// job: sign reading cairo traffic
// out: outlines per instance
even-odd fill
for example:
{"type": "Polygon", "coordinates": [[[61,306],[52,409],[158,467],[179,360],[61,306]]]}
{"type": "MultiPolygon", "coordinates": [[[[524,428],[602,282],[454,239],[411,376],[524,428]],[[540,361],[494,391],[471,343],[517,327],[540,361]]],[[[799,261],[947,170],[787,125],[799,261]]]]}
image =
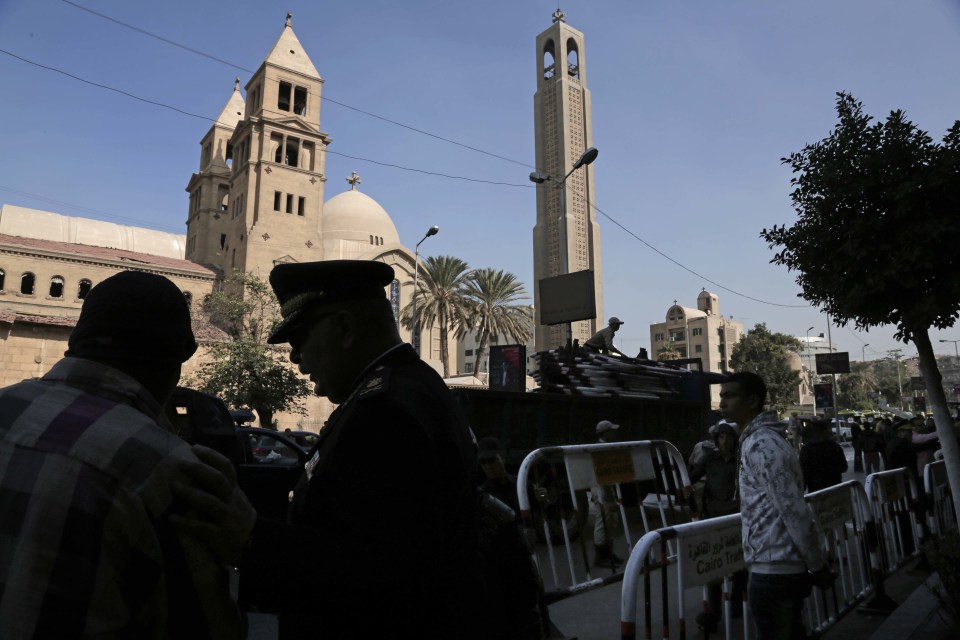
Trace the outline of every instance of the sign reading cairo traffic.
{"type": "Polygon", "coordinates": [[[849,357],[849,352],[837,352],[835,353],[815,354],[816,366],[816,370],[817,374],[841,374],[850,372],[849,357]]]}

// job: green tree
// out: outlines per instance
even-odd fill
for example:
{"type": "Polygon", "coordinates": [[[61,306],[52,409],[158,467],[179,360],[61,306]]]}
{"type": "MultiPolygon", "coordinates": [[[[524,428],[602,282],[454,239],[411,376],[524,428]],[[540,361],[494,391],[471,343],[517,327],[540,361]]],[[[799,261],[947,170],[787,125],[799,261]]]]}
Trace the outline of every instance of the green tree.
{"type": "Polygon", "coordinates": [[[929,335],[930,328],[942,329],[953,326],[960,314],[960,278],[956,278],[960,235],[960,121],[956,121],[939,144],[896,109],[882,123],[865,114],[861,103],[848,94],[838,93],[836,104],[839,122],[827,137],[783,159],[793,171],[791,198],[799,218],[791,227],[779,226],[763,230],[760,235],[776,253],[772,261],[794,272],[804,298],[825,311],[839,327],[852,321],[859,329],[894,323],[897,339],[914,344],[945,457],[956,511],[960,513],[960,454],[929,335]]]}
{"type": "Polygon", "coordinates": [[[533,327],[533,314],[529,305],[518,304],[528,296],[522,284],[512,273],[483,267],[469,273],[462,290],[468,301],[468,309],[464,329],[468,331],[475,331],[478,343],[476,354],[476,369],[479,370],[484,358],[488,342],[491,336],[501,336],[520,343],[526,343],[532,335],[533,327]]]}
{"type": "Polygon", "coordinates": [[[433,256],[426,259],[418,285],[419,290],[416,295],[417,327],[412,327],[412,304],[406,305],[401,312],[401,322],[403,326],[414,331],[415,335],[419,335],[425,327],[438,326],[440,341],[440,353],[444,377],[449,377],[449,356],[448,333],[453,332],[458,336],[463,334],[470,303],[463,292],[469,275],[467,262],[453,256],[433,256]]]}
{"type": "Polygon", "coordinates": [[[865,363],[859,362],[850,362],[850,373],[837,376],[838,399],[837,404],[839,408],[862,410],[876,407],[876,402],[869,399],[867,393],[875,390],[873,376],[869,366],[865,363]]]}
{"type": "Polygon", "coordinates": [[[893,358],[885,358],[885,359],[873,361],[873,375],[876,389],[889,406],[900,407],[900,385],[905,384],[908,389],[910,377],[904,363],[893,358]],[[898,380],[897,369],[899,365],[900,375],[898,380]]]}
{"type": "Polygon", "coordinates": [[[753,329],[741,337],[733,349],[730,361],[731,368],[736,371],[750,371],[758,374],[765,382],[768,392],[768,406],[782,413],[788,406],[796,403],[800,380],[800,372],[790,367],[790,352],[799,353],[802,349],[801,343],[794,337],[779,333],[771,333],[764,323],[757,323],[753,329]]]}
{"type": "Polygon", "coordinates": [[[187,381],[188,385],[219,397],[231,407],[252,409],[257,413],[262,427],[273,428],[273,414],[278,411],[291,411],[303,414],[302,399],[312,394],[309,383],[294,372],[286,361],[286,351],[266,345],[266,339],[280,318],[279,305],[269,285],[255,276],[237,271],[227,278],[224,287],[205,297],[201,309],[208,323],[223,330],[230,339],[211,343],[209,350],[209,359],[200,365],[195,376],[187,381]]]}

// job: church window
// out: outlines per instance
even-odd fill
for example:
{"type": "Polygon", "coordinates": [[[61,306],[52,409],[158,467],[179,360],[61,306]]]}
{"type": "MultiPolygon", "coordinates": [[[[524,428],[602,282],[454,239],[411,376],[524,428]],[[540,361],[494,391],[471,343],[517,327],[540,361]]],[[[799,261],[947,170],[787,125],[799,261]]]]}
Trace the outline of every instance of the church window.
{"type": "Polygon", "coordinates": [[[272,134],[270,140],[271,149],[273,152],[273,160],[278,164],[282,162],[283,148],[283,139],[282,135],[276,134],[272,134]]]}
{"type": "Polygon", "coordinates": [[[233,145],[227,142],[226,151],[226,156],[225,160],[228,167],[232,167],[233,155],[233,145]]]}
{"type": "Polygon", "coordinates": [[[282,193],[279,191],[274,191],[274,210],[280,213],[281,209],[281,205],[282,193]]]}
{"type": "Polygon", "coordinates": [[[371,234],[369,237],[370,244],[373,245],[374,243],[374,238],[371,234]]]}
{"type": "Polygon", "coordinates": [[[218,187],[218,199],[220,202],[220,207],[221,211],[226,212],[229,210],[229,186],[221,183],[218,187]]]}
{"type": "Polygon", "coordinates": [[[87,295],[92,287],[92,282],[87,279],[80,279],[78,286],[77,298],[81,300],[85,299],[87,295]]]}
{"type": "Polygon", "coordinates": [[[295,167],[299,167],[299,139],[295,138],[287,138],[285,148],[284,164],[295,167]]]}
{"type": "Polygon", "coordinates": [[[64,281],[61,276],[54,276],[50,282],[49,291],[48,295],[52,298],[63,298],[64,281]]]}
{"type": "Polygon", "coordinates": [[[21,275],[20,293],[24,295],[33,295],[35,287],[35,277],[33,273],[27,272],[21,275]]]}
{"type": "Polygon", "coordinates": [[[567,72],[569,76],[578,79],[580,78],[579,55],[576,42],[572,39],[568,39],[567,46],[568,51],[567,56],[567,72]]]}
{"type": "Polygon", "coordinates": [[[305,197],[298,197],[298,210],[297,212],[299,216],[305,216],[305,197]]]}
{"type": "Polygon", "coordinates": [[[304,141],[301,146],[301,159],[300,166],[305,169],[311,171],[315,170],[313,162],[315,154],[314,153],[314,145],[312,142],[304,141]]]}
{"type": "Polygon", "coordinates": [[[307,109],[307,89],[303,87],[297,86],[294,91],[294,113],[301,116],[305,116],[307,109]]]}
{"type": "Polygon", "coordinates": [[[282,111],[290,111],[290,96],[292,87],[290,83],[281,81],[279,84],[278,101],[277,108],[282,111]]]}
{"type": "Polygon", "coordinates": [[[553,77],[555,72],[555,54],[554,43],[552,40],[548,40],[545,46],[544,52],[543,67],[544,67],[543,76],[545,80],[553,77]]]}
{"type": "Polygon", "coordinates": [[[226,234],[220,234],[219,244],[219,248],[221,251],[225,249],[226,245],[226,238],[227,238],[226,234]]]}
{"type": "Polygon", "coordinates": [[[291,214],[293,211],[293,194],[286,194],[286,213],[291,214]]]}
{"type": "Polygon", "coordinates": [[[211,148],[209,142],[206,146],[205,144],[202,151],[201,169],[205,168],[209,164],[210,160],[210,152],[211,148]]]}
{"type": "Polygon", "coordinates": [[[4,285],[5,276],[5,272],[1,269],[0,270],[0,291],[3,291],[4,285]]]}

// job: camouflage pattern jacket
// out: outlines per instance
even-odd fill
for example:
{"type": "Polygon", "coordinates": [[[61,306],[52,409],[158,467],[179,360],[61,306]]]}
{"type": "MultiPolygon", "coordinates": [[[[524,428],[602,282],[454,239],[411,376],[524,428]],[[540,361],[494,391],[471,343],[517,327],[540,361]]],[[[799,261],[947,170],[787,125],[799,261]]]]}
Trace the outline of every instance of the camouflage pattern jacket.
{"type": "Polygon", "coordinates": [[[744,559],[751,570],[760,573],[800,573],[821,569],[826,562],[823,534],[804,498],[802,474],[797,452],[788,442],[774,412],[764,412],[751,421],[740,437],[738,482],[741,505],[744,559]]]}

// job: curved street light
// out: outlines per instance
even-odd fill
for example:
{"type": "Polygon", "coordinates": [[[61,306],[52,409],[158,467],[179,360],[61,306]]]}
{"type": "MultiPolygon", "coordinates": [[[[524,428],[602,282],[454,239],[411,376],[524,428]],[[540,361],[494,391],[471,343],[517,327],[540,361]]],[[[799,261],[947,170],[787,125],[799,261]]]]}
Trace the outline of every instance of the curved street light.
{"type": "Polygon", "coordinates": [[[415,276],[411,314],[413,337],[413,345],[418,355],[420,354],[420,339],[417,321],[417,308],[418,280],[419,250],[420,244],[429,237],[435,235],[440,231],[438,225],[433,225],[427,231],[422,239],[415,245],[415,276]]]}
{"type": "Polygon", "coordinates": [[[867,343],[862,346],[862,362],[865,362],[865,350],[868,345],[869,347],[869,343],[867,343]]]}
{"type": "MultiPolygon", "coordinates": [[[[567,242],[567,227],[566,223],[567,211],[566,207],[565,182],[578,168],[594,163],[599,153],[595,147],[588,147],[580,156],[562,180],[558,180],[552,176],[538,171],[530,173],[529,180],[539,185],[549,180],[557,184],[560,191],[560,245],[562,249],[562,274],[569,273],[569,258],[567,242]]],[[[567,322],[568,341],[572,341],[572,324],[567,322]]]]}
{"type": "Polygon", "coordinates": [[[955,350],[955,356],[960,359],[960,352],[958,352],[957,344],[960,340],[952,340],[940,339],[939,342],[942,343],[946,343],[951,342],[954,344],[955,350]]]}

